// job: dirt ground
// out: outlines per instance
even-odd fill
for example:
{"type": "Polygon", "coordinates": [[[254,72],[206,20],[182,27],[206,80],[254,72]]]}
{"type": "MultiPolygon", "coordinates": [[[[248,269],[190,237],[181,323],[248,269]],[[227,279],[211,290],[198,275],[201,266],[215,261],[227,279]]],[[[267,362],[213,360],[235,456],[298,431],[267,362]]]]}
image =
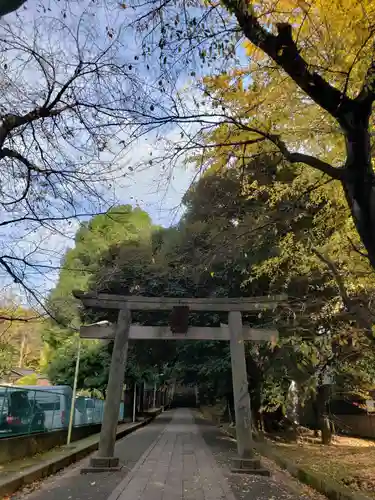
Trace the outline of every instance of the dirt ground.
{"type": "Polygon", "coordinates": [[[304,443],[300,444],[292,443],[284,443],[272,441],[272,445],[277,449],[278,453],[307,469],[318,472],[320,474],[325,474],[354,490],[362,492],[375,499],[375,442],[373,441],[350,437],[336,436],[330,446],[324,446],[320,444],[304,443]]]}

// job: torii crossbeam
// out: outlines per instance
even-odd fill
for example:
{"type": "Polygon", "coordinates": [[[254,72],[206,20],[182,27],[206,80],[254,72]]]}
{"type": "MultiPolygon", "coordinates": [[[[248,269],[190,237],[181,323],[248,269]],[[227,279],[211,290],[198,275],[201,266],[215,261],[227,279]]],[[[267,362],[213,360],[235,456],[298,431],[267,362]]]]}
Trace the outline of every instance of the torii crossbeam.
{"type": "Polygon", "coordinates": [[[263,310],[273,310],[279,305],[287,300],[286,296],[238,298],[176,298],[129,296],[85,293],[75,290],[73,294],[86,308],[107,309],[119,309],[117,324],[95,325],[82,326],[80,332],[81,338],[114,339],[114,345],[107,388],[105,405],[98,452],[96,456],[91,458],[90,464],[93,471],[106,470],[118,467],[119,460],[114,456],[117,424],[129,339],[142,339],[229,340],[230,344],[236,424],[237,447],[238,455],[234,460],[234,471],[263,473],[258,460],[254,459],[251,429],[251,414],[245,354],[244,341],[264,342],[277,340],[278,330],[270,329],[254,329],[242,325],[242,312],[259,312],[263,310]],[[131,310],[145,310],[149,311],[170,310],[182,315],[186,314],[190,311],[221,312],[228,312],[228,325],[223,324],[219,327],[189,327],[178,333],[168,326],[143,326],[131,324],[131,310]]]}

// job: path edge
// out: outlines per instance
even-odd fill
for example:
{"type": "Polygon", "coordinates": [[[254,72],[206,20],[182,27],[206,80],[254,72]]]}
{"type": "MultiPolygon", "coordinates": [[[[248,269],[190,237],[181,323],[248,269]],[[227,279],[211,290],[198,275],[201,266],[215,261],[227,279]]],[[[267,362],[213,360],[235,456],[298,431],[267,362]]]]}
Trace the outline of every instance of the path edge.
{"type": "MultiPolygon", "coordinates": [[[[69,450],[61,456],[37,465],[4,480],[0,480],[0,498],[12,495],[21,488],[38,480],[54,474],[74,463],[77,462],[98,449],[100,434],[97,434],[97,439],[93,442],[83,447],[79,448],[79,441],[73,443],[78,445],[78,449],[69,450]]],[[[151,416],[147,417],[142,421],[133,424],[128,427],[117,432],[116,437],[116,441],[151,423],[163,410],[160,410],[151,416]]]]}

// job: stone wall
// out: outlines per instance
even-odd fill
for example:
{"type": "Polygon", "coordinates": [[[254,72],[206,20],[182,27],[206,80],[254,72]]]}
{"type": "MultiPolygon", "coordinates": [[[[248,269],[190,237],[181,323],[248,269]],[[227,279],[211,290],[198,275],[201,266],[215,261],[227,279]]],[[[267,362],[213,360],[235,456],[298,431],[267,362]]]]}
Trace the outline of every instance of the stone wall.
{"type": "MultiPolygon", "coordinates": [[[[57,446],[65,445],[67,440],[67,429],[41,433],[37,433],[30,435],[26,435],[3,438],[0,439],[0,464],[28,457],[51,449],[57,446]]],[[[100,432],[101,424],[93,424],[74,428],[72,430],[72,441],[82,439],[92,434],[100,432]]]]}
{"type": "Polygon", "coordinates": [[[334,415],[332,419],[335,427],[335,431],[345,434],[353,436],[369,438],[375,439],[375,415],[371,414],[363,414],[361,415],[334,415]]]}

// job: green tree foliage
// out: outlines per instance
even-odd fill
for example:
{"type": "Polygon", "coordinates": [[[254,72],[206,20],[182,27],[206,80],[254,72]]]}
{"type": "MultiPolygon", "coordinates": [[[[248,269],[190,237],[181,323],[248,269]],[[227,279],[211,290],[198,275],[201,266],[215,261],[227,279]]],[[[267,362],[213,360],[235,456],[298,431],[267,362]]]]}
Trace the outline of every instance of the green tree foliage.
{"type": "MultiPolygon", "coordinates": [[[[108,372],[111,354],[111,349],[108,345],[104,346],[99,342],[91,341],[87,341],[82,344],[81,350],[79,376],[77,382],[77,389],[98,390],[103,393],[105,393],[108,377],[108,372]]],[[[52,383],[58,385],[68,385],[73,386],[77,352],[77,340],[74,338],[65,341],[63,345],[56,350],[52,359],[48,366],[47,371],[48,376],[52,383]]]]}
{"type": "Polygon", "coordinates": [[[17,305],[12,301],[5,301],[0,308],[0,377],[5,378],[9,371],[12,367],[29,368],[37,369],[39,366],[41,349],[43,344],[41,336],[44,320],[36,312],[17,305]]]}
{"type": "Polygon", "coordinates": [[[0,379],[3,379],[9,372],[13,365],[12,360],[14,356],[14,349],[11,345],[7,343],[1,342],[0,345],[0,379]]]}
{"type": "Polygon", "coordinates": [[[100,256],[113,245],[128,244],[138,244],[143,241],[147,241],[151,237],[152,227],[151,219],[145,212],[138,208],[132,208],[129,204],[113,208],[105,214],[95,216],[88,222],[82,224],[75,237],[75,246],[67,252],[63,260],[58,282],[56,286],[52,291],[48,300],[48,309],[55,320],[44,331],[47,342],[56,343],[79,326],[80,320],[77,301],[73,298],[72,293],[73,289],[87,290],[88,282],[93,273],[95,273],[99,264],[100,256]]]}
{"type": "MultiPolygon", "coordinates": [[[[371,270],[366,260],[355,248],[355,231],[343,197],[331,195],[338,186],[319,177],[313,170],[297,169],[280,156],[266,150],[243,164],[242,158],[233,156],[229,166],[223,166],[222,148],[210,148],[204,156],[209,168],[184,196],[186,211],[179,224],[170,230],[156,230],[150,237],[116,242],[97,254],[86,283],[88,289],[100,292],[156,296],[198,297],[215,296],[243,297],[273,293],[287,293],[290,298],[289,305],[268,313],[263,311],[244,315],[244,321],[253,326],[278,326],[281,338],[277,344],[251,345],[246,346],[249,387],[254,412],[259,422],[263,413],[285,407],[288,388],[293,379],[303,388],[302,396],[306,398],[320,391],[324,374],[328,366],[335,378],[337,391],[341,393],[364,393],[374,380],[373,365],[373,344],[351,311],[346,309],[345,294],[352,300],[359,299],[368,305],[374,291],[369,275],[371,270]],[[347,238],[349,230],[353,236],[352,245],[347,238]]],[[[134,381],[143,373],[166,373],[188,383],[202,382],[209,397],[226,396],[230,407],[231,387],[229,346],[224,342],[140,341],[130,346],[127,378],[134,381]]],[[[48,373],[55,380],[69,380],[65,374],[74,372],[73,355],[66,361],[60,350],[50,368],[58,368],[59,376],[48,373]]],[[[133,321],[142,324],[164,324],[168,322],[168,313],[139,312],[133,314],[133,321]]],[[[226,315],[203,313],[190,315],[191,324],[215,326],[227,321],[226,315]]],[[[85,322],[100,319],[117,320],[112,311],[102,311],[100,316],[94,311],[82,317],[85,322]]],[[[86,388],[95,381],[82,377],[80,387],[86,388]]],[[[108,365],[103,366],[107,357],[102,359],[103,373],[107,376],[108,365]]],[[[107,352],[102,345],[97,352],[107,352]]],[[[87,373],[97,373],[90,367],[87,373]]],[[[215,133],[222,134],[219,126],[215,133]]]]}
{"type": "MultiPolygon", "coordinates": [[[[211,246],[206,244],[197,260],[203,268],[215,265],[224,251],[224,260],[232,272],[239,266],[240,295],[246,295],[251,289],[269,293],[287,293],[289,297],[288,310],[284,310],[275,318],[282,338],[275,350],[266,346],[259,350],[252,348],[248,354],[250,385],[254,408],[272,409],[276,403],[284,405],[287,387],[292,379],[299,381],[307,397],[319,387],[325,370],[329,367],[336,378],[337,389],[346,394],[355,391],[362,385],[363,390],[374,375],[372,369],[363,370],[363,360],[374,358],[372,331],[364,330],[361,317],[354,313],[351,304],[357,301],[367,308],[373,299],[372,271],[366,260],[358,251],[355,230],[339,186],[332,181],[328,182],[312,170],[298,169],[284,161],[281,156],[268,153],[248,160],[244,165],[242,152],[232,154],[229,169],[223,160],[223,147],[206,149],[203,161],[210,166],[195,193],[213,178],[213,193],[219,193],[212,206],[218,208],[218,234],[213,234],[216,208],[208,209],[209,216],[203,214],[204,225],[187,214],[185,221],[191,221],[189,235],[197,241],[201,235],[214,243],[216,237],[220,241],[211,246]],[[218,179],[222,179],[226,191],[228,178],[237,178],[237,196],[228,189],[230,199],[227,212],[225,195],[217,186],[218,179]],[[238,200],[237,217],[232,216],[233,199],[238,200]],[[223,221],[220,210],[229,214],[228,219],[223,221]]],[[[227,132],[224,124],[215,130],[215,140],[220,143],[227,132]]],[[[210,197],[205,193],[200,199],[199,212],[210,206],[210,197]]],[[[214,142],[211,134],[206,140],[210,145],[214,142]]]]}
{"type": "MultiPolygon", "coordinates": [[[[137,262],[141,271],[147,260],[141,250],[151,246],[152,231],[155,229],[148,214],[140,209],[126,205],[112,208],[106,215],[97,215],[78,230],[75,239],[75,246],[65,256],[57,285],[50,295],[48,304],[54,319],[46,325],[43,332],[44,338],[50,347],[45,367],[50,380],[55,383],[72,385],[73,381],[77,346],[73,333],[82,320],[78,302],[73,297],[71,292],[75,289],[87,290],[91,278],[100,274],[103,263],[103,255],[111,255],[115,248],[121,248],[134,260],[130,270],[137,275],[137,262]]],[[[81,364],[78,389],[95,389],[103,391],[107,381],[110,358],[111,346],[92,341],[82,343],[81,364]]],[[[138,378],[137,369],[130,361],[128,367],[129,379],[138,378]]],[[[101,279],[105,282],[116,272],[115,268],[107,267],[101,279]]]]}

